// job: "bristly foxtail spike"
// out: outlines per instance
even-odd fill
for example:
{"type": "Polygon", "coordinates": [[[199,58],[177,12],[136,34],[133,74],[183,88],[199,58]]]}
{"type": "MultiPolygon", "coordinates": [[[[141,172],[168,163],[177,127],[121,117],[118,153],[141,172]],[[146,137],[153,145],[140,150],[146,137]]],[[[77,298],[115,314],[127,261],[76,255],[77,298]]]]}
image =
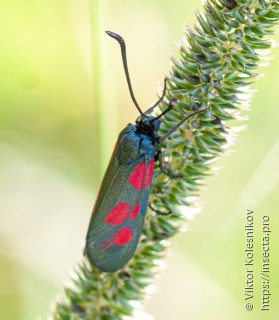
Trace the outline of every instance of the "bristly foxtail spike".
{"type": "Polygon", "coordinates": [[[116,40],[117,40],[120,46],[121,50],[122,60],[128,86],[129,87],[130,95],[136,107],[141,115],[142,116],[144,116],[144,114],[138,104],[136,100],[133,92],[129,74],[127,61],[126,50],[126,46],[123,38],[119,35],[115,33],[110,31],[106,31],[107,34],[116,40]]]}

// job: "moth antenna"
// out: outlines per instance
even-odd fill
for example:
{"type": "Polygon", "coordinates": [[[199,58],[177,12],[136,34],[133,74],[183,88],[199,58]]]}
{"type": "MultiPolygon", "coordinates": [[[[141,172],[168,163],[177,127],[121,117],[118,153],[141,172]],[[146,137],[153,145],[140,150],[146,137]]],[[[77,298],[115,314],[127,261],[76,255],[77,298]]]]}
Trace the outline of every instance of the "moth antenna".
{"type": "Polygon", "coordinates": [[[207,110],[207,108],[202,108],[204,109],[201,109],[197,111],[190,114],[189,114],[176,125],[168,131],[165,135],[160,138],[158,142],[160,143],[162,142],[170,135],[176,130],[188,119],[194,116],[207,110]]]}
{"type": "Polygon", "coordinates": [[[115,33],[110,31],[106,31],[107,34],[111,37],[118,41],[119,44],[121,49],[122,60],[125,73],[127,82],[128,84],[130,95],[134,104],[138,110],[142,117],[144,114],[138,104],[135,98],[132,87],[129,74],[127,60],[126,51],[126,47],[124,39],[119,35],[115,33]]]}
{"type": "Polygon", "coordinates": [[[167,82],[168,78],[166,77],[164,80],[164,86],[162,95],[154,105],[144,112],[145,116],[146,115],[152,112],[155,107],[162,102],[165,96],[167,88],[167,82]]]}
{"type": "Polygon", "coordinates": [[[167,108],[167,109],[164,110],[161,114],[157,116],[154,120],[158,120],[159,119],[164,115],[170,111],[178,102],[179,101],[175,98],[173,98],[170,102],[167,108]]]}

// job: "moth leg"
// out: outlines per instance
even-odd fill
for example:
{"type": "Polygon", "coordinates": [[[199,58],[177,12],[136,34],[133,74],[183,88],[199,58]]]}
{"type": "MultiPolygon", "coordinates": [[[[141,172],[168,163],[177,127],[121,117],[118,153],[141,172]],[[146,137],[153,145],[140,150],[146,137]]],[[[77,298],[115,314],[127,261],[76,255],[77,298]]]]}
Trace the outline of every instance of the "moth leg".
{"type": "Polygon", "coordinates": [[[169,173],[166,171],[164,161],[163,163],[162,152],[160,151],[159,150],[155,156],[155,161],[159,160],[159,166],[161,171],[167,176],[171,179],[175,179],[182,178],[182,176],[181,175],[177,175],[175,174],[169,173]]]}
{"type": "Polygon", "coordinates": [[[154,212],[160,215],[169,215],[173,212],[168,211],[170,212],[163,212],[156,209],[152,207],[153,206],[149,203],[148,202],[148,207],[154,212]]]}

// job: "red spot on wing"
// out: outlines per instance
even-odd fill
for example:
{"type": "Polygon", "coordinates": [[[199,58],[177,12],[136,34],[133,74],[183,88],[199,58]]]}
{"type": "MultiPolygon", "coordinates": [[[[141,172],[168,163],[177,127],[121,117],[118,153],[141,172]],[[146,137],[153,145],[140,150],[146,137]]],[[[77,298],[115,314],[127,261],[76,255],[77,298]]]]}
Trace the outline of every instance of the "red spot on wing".
{"type": "Polygon", "coordinates": [[[114,242],[113,243],[114,239],[110,239],[108,240],[101,245],[100,247],[106,250],[113,246],[114,242]]]}
{"type": "Polygon", "coordinates": [[[150,184],[152,180],[154,165],[154,158],[152,158],[149,163],[148,171],[147,176],[145,188],[148,189],[149,189],[150,184]]]}
{"type": "Polygon", "coordinates": [[[122,227],[118,232],[115,238],[114,239],[113,243],[118,246],[123,246],[130,242],[133,236],[132,230],[126,227],[122,227]]]}
{"type": "Polygon", "coordinates": [[[131,221],[132,220],[137,216],[140,211],[140,204],[136,204],[132,210],[130,214],[129,220],[131,221]]]}
{"type": "Polygon", "coordinates": [[[109,223],[115,226],[122,224],[128,216],[129,214],[130,209],[130,205],[128,203],[124,202],[120,202],[115,206],[114,206],[112,210],[109,213],[104,220],[105,223],[109,223]]]}
{"type": "Polygon", "coordinates": [[[118,246],[123,246],[130,242],[133,236],[133,234],[131,230],[127,227],[122,227],[117,233],[115,237],[111,239],[108,240],[101,245],[101,249],[102,248],[106,250],[110,248],[115,245],[118,246]]]}
{"type": "Polygon", "coordinates": [[[143,188],[144,184],[144,182],[147,170],[147,165],[143,162],[141,162],[135,167],[128,180],[130,184],[134,187],[135,190],[140,190],[143,188]]]}

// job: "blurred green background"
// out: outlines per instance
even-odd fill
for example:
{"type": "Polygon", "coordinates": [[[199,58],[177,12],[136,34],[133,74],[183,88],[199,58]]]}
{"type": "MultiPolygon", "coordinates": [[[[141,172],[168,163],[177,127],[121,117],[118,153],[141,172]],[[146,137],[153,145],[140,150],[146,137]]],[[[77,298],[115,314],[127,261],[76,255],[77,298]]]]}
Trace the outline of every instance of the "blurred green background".
{"type": "MultiPolygon", "coordinates": [[[[202,5],[192,0],[159,0],[155,2],[142,0],[95,1],[54,1],[16,0],[0,2],[0,89],[0,315],[0,319],[25,320],[46,316],[56,292],[61,291],[71,269],[81,258],[84,240],[96,193],[119,131],[138,116],[131,102],[123,72],[118,44],[105,34],[104,30],[113,30],[126,39],[131,77],[138,102],[145,110],[156,98],[156,91],[170,68],[170,54],[178,56],[174,40],[182,39],[184,22],[193,27],[196,9],[202,5]]],[[[278,212],[279,113],[278,109],[279,89],[279,47],[272,50],[275,59],[260,71],[266,75],[252,87],[256,90],[246,130],[241,132],[230,156],[225,156],[216,164],[223,169],[206,181],[208,187],[204,190],[202,199],[203,209],[188,225],[189,231],[176,237],[164,270],[147,305],[147,311],[159,320],[176,319],[277,319],[279,312],[279,297],[278,212]],[[254,209],[256,251],[254,274],[254,311],[245,311],[244,291],[245,281],[244,251],[245,241],[244,223],[247,208],[254,209]],[[271,227],[271,295],[269,312],[260,311],[260,290],[261,216],[270,215],[271,227]]]]}

